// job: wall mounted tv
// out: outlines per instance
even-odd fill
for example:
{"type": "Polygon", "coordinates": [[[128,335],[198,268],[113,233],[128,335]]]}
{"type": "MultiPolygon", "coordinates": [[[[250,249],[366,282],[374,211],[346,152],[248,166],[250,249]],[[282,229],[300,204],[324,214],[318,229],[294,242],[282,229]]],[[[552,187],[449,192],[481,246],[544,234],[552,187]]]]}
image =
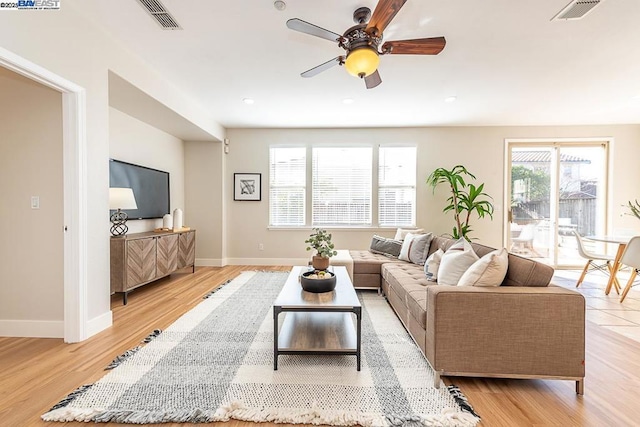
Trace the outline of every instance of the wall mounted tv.
{"type": "MultiPolygon", "coordinates": [[[[170,196],[169,173],[167,172],[121,161],[113,159],[110,159],[109,165],[110,187],[117,187],[132,188],[138,209],[128,210],[122,210],[128,215],[129,219],[148,219],[161,218],[166,214],[170,212],[170,196]]],[[[111,209],[110,213],[115,212],[111,209]]]]}

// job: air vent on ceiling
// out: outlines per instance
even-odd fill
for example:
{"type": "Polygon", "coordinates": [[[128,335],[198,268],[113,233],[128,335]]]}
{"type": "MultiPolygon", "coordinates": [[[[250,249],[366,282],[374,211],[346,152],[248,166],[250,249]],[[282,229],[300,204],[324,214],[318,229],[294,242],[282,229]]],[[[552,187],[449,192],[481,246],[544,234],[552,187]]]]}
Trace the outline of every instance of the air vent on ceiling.
{"type": "Polygon", "coordinates": [[[167,10],[163,4],[158,0],[137,0],[143,7],[160,26],[163,30],[177,30],[182,29],[175,19],[167,10]]]}
{"type": "Polygon", "coordinates": [[[604,0],[573,0],[557,14],[550,20],[574,20],[582,18],[600,3],[604,0]]]}

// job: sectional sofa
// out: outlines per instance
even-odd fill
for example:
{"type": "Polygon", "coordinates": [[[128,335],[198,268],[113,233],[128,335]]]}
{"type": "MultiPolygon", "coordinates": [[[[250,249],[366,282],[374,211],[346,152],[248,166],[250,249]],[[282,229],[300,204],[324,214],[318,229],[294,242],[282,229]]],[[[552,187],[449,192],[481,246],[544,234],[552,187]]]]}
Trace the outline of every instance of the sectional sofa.
{"type": "MultiPolygon", "coordinates": [[[[378,289],[383,293],[408,331],[422,351],[436,373],[436,385],[440,384],[440,376],[453,376],[574,380],[577,394],[584,394],[585,358],[585,299],[581,294],[551,284],[553,267],[512,254],[508,254],[508,269],[502,285],[495,287],[457,286],[439,285],[426,279],[423,266],[366,251],[350,250],[353,261],[353,282],[355,287],[378,289]]],[[[441,248],[444,252],[456,241],[443,237],[434,237],[429,247],[429,255],[441,248]]],[[[479,258],[495,249],[474,243],[473,249],[479,258]]]]}

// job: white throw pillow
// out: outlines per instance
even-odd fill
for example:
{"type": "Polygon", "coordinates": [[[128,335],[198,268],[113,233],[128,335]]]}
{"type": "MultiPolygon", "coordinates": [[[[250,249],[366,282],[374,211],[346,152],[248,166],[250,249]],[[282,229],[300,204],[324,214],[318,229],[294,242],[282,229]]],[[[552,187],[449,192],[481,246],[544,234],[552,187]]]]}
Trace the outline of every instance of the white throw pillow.
{"type": "Polygon", "coordinates": [[[415,234],[413,235],[420,234],[424,234],[424,229],[408,229],[398,228],[395,235],[394,240],[396,240],[403,241],[408,233],[415,234]]]}
{"type": "Polygon", "coordinates": [[[440,249],[431,254],[427,259],[424,266],[424,270],[427,280],[432,281],[437,281],[438,272],[441,261],[442,256],[445,252],[441,249],[440,249]]]}
{"type": "Polygon", "coordinates": [[[481,286],[485,287],[500,286],[506,275],[508,267],[508,251],[504,248],[502,249],[493,251],[485,255],[477,261],[463,274],[458,283],[458,286],[481,286]]]}
{"type": "Polygon", "coordinates": [[[405,261],[410,262],[409,254],[413,240],[415,236],[411,233],[407,233],[402,241],[402,245],[398,259],[405,261]]]}
{"type": "Polygon", "coordinates": [[[445,252],[442,257],[438,273],[438,284],[443,285],[456,286],[459,280],[469,267],[475,263],[479,258],[475,253],[470,243],[463,238],[461,238],[445,252]]]}

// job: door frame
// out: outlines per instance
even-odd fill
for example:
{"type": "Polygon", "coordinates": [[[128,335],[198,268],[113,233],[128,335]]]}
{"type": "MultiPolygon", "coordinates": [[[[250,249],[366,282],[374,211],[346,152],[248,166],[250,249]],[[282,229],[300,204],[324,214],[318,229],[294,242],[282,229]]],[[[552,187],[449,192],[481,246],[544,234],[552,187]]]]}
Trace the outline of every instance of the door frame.
{"type": "Polygon", "coordinates": [[[84,88],[12,52],[0,47],[0,66],[62,93],[63,165],[63,214],[64,224],[60,225],[63,230],[64,251],[63,255],[64,263],[63,273],[64,329],[63,336],[65,342],[78,342],[88,338],[87,269],[87,211],[86,128],[86,92],[84,88]]]}
{"type": "MultiPolygon", "coordinates": [[[[612,228],[612,219],[610,215],[612,203],[612,192],[611,167],[612,157],[611,153],[614,145],[614,137],[574,137],[552,138],[505,138],[504,143],[504,194],[503,204],[504,208],[502,221],[503,227],[503,245],[508,248],[510,237],[510,230],[508,229],[510,221],[511,181],[510,177],[511,163],[511,147],[516,145],[521,146],[547,146],[552,147],[556,145],[571,145],[605,143],[604,176],[606,177],[605,195],[602,200],[604,216],[604,221],[605,233],[612,228]]],[[[557,268],[557,254],[554,254],[552,267],[557,268]]],[[[558,220],[558,213],[556,209],[554,221],[557,228],[558,220]]],[[[554,233],[554,245],[557,244],[557,233],[554,233]]],[[[559,169],[559,164],[557,164],[555,169],[559,169]]],[[[557,193],[555,196],[557,205],[557,193]]],[[[556,177],[559,171],[556,170],[556,177]]]]}

